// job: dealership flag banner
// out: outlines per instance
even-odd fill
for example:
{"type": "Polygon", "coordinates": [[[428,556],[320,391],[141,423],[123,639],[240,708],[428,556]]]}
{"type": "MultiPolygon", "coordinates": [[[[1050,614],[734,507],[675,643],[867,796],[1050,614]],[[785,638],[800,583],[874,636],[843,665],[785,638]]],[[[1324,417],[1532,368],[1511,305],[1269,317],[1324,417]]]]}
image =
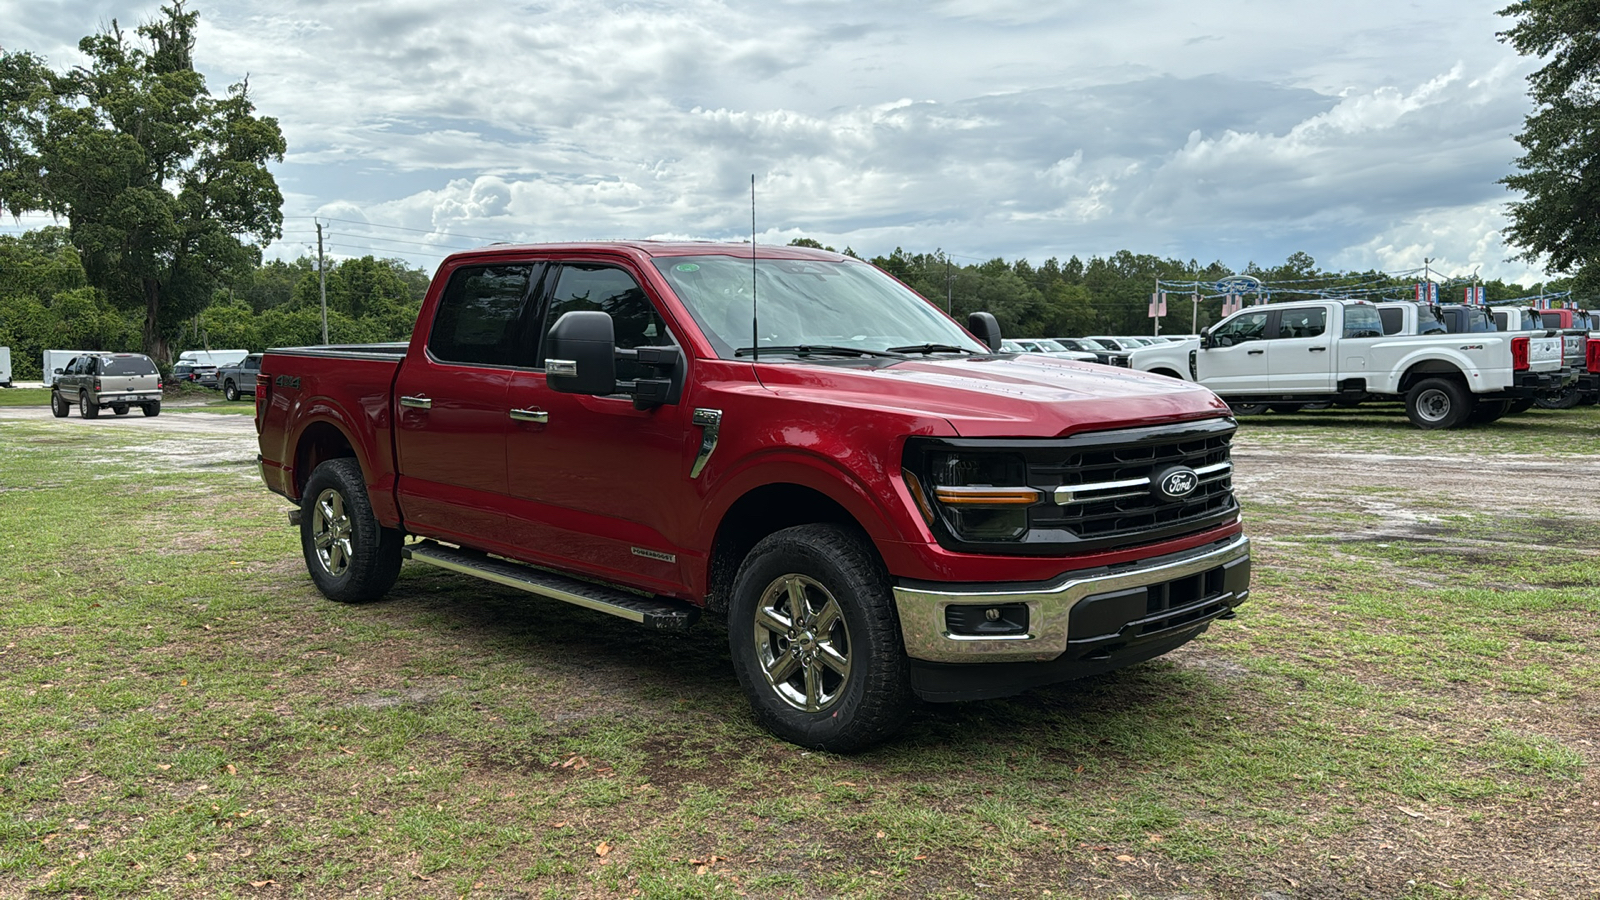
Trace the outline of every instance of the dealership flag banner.
{"type": "Polygon", "coordinates": [[[1166,292],[1152,293],[1149,308],[1149,317],[1152,318],[1164,317],[1167,313],[1166,302],[1166,292]]]}

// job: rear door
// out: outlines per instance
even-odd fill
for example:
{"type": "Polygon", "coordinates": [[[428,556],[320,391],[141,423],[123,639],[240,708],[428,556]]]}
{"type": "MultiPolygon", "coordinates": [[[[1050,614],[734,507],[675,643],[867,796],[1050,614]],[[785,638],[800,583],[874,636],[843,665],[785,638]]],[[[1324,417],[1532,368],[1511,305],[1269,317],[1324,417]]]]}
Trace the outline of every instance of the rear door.
{"type": "Polygon", "coordinates": [[[1333,336],[1329,327],[1329,309],[1324,306],[1285,307],[1277,311],[1276,329],[1266,342],[1270,390],[1274,393],[1314,394],[1331,392],[1333,388],[1332,345],[1333,336]]]}
{"type": "MultiPolygon", "coordinates": [[[[665,593],[682,592],[688,561],[685,537],[698,519],[700,502],[689,476],[692,452],[699,444],[698,428],[691,439],[690,408],[679,402],[639,410],[628,396],[603,397],[558,393],[549,388],[543,368],[543,349],[538,347],[530,365],[513,374],[508,406],[512,416],[506,447],[512,508],[508,529],[516,546],[579,566],[596,576],[665,593]]],[[[541,336],[565,311],[603,310],[612,316],[618,349],[668,345],[681,346],[635,271],[617,263],[569,259],[548,273],[547,310],[541,317],[541,336]]],[[[644,374],[635,362],[620,360],[617,369],[618,380],[631,380],[644,374]]]]}
{"type": "Polygon", "coordinates": [[[419,532],[480,548],[504,540],[507,496],[505,441],[508,418],[507,389],[520,346],[525,344],[527,306],[543,266],[531,263],[466,266],[454,270],[438,303],[422,351],[408,354],[394,384],[395,435],[398,473],[397,492],[407,524],[419,532]]]}

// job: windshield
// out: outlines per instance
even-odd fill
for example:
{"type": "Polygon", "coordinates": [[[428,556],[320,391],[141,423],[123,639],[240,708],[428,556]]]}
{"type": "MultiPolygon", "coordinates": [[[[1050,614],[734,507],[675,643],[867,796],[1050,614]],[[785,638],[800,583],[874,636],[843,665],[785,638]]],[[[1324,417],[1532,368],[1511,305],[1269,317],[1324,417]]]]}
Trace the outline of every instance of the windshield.
{"type": "Polygon", "coordinates": [[[1037,342],[1044,351],[1051,352],[1062,352],[1067,351],[1067,348],[1058,342],[1051,339],[1040,339],[1037,342]]]}
{"type": "Polygon", "coordinates": [[[746,356],[752,344],[752,279],[756,290],[756,318],[759,324],[758,348],[813,348],[881,354],[919,351],[987,354],[991,352],[928,302],[876,268],[854,261],[771,259],[752,260],[728,256],[706,256],[657,258],[653,262],[723,359],[746,356]]]}
{"type": "Polygon", "coordinates": [[[1099,342],[1088,338],[1081,338],[1072,340],[1073,349],[1092,352],[1097,351],[1106,351],[1110,349],[1099,342]]]}

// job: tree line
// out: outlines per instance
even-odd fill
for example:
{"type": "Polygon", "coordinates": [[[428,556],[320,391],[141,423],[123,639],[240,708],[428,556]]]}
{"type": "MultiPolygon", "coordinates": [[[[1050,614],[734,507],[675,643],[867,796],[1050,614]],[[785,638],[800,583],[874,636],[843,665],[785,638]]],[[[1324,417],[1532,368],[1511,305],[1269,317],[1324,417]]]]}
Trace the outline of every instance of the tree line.
{"type": "MultiPolygon", "coordinates": [[[[1035,337],[1151,333],[1147,304],[1156,280],[1213,282],[1236,273],[1217,261],[1206,265],[1123,251],[1103,257],[1049,259],[1036,266],[1025,259],[959,263],[941,251],[913,253],[899,250],[869,259],[960,320],[974,310],[992,311],[1008,336],[1035,337]]],[[[12,347],[15,379],[37,380],[44,349],[146,351],[144,310],[117,305],[93,282],[68,228],[51,227],[0,237],[0,345],[12,347]]],[[[172,354],[157,360],[165,366],[181,351],[314,345],[322,342],[322,301],[315,259],[305,256],[291,261],[275,260],[222,273],[205,302],[185,307],[186,315],[164,319],[159,343],[172,354]]],[[[328,334],[334,344],[408,340],[430,280],[428,272],[400,260],[365,257],[333,261],[326,270],[328,334]]],[[[1359,284],[1395,297],[1410,296],[1412,281],[1371,272],[1324,272],[1303,252],[1274,267],[1246,266],[1243,272],[1270,284],[1294,283],[1305,297],[1312,291],[1359,284]]],[[[1184,294],[1171,293],[1163,333],[1188,332],[1193,311],[1184,294]]],[[[1547,286],[1486,281],[1489,301],[1528,295],[1547,286]]],[[[1201,328],[1219,318],[1220,300],[1207,299],[1198,310],[1201,328]]],[[[816,241],[801,238],[791,244],[821,247],[816,241]]],[[[1275,299],[1296,296],[1280,288],[1275,299]]]]}
{"type": "MultiPolygon", "coordinates": [[[[319,344],[322,326],[315,268],[309,259],[261,263],[261,248],[281,236],[281,195],[268,163],[282,161],[286,146],[276,119],[256,113],[246,80],[214,97],[193,65],[198,15],[176,0],[129,34],[117,22],[78,43],[87,64],[56,71],[32,52],[0,50],[0,213],[47,212],[70,224],[0,238],[0,345],[11,346],[17,378],[34,377],[42,349],[139,350],[167,365],[182,350],[319,344]]],[[[1600,230],[1593,215],[1600,193],[1600,132],[1589,125],[1600,116],[1599,0],[1519,0],[1499,12],[1514,24],[1499,36],[1519,52],[1547,60],[1528,80],[1536,109],[1517,138],[1526,152],[1503,183],[1523,194],[1508,205],[1507,239],[1525,258],[1569,277],[1547,285],[1485,283],[1490,302],[1570,286],[1588,297],[1600,292],[1600,230]]],[[[1233,273],[1224,265],[1121,251],[1103,257],[958,263],[950,253],[895,251],[871,260],[956,317],[987,309],[1011,336],[1150,333],[1147,304],[1158,283],[1213,283],[1233,273]]],[[[408,335],[427,282],[426,274],[398,260],[365,257],[337,262],[328,273],[328,335],[335,343],[398,340],[408,335]]],[[[1279,286],[1275,300],[1364,285],[1372,298],[1409,296],[1411,280],[1375,272],[1323,272],[1309,255],[1297,252],[1278,266],[1247,265],[1242,273],[1279,286]]],[[[1186,332],[1218,318],[1220,300],[1192,307],[1179,290],[1171,295],[1163,332],[1186,332]]]]}

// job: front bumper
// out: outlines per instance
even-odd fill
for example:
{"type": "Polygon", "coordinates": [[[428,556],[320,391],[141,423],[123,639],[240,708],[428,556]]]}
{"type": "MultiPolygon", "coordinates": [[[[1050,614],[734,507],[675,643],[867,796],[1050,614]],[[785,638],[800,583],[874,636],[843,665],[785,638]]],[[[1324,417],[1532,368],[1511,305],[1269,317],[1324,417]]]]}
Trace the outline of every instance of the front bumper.
{"type": "Polygon", "coordinates": [[[1194,628],[1226,614],[1248,597],[1250,568],[1249,539],[1241,535],[1217,543],[1176,554],[1086,573],[1074,571],[1053,584],[955,587],[904,582],[893,589],[907,653],[912,659],[936,663],[1044,662],[1056,659],[1071,650],[1090,656],[1121,644],[1194,628]],[[1025,631],[1014,636],[977,636],[953,633],[949,624],[951,607],[995,608],[1022,604],[1027,610],[1025,631]]]}

